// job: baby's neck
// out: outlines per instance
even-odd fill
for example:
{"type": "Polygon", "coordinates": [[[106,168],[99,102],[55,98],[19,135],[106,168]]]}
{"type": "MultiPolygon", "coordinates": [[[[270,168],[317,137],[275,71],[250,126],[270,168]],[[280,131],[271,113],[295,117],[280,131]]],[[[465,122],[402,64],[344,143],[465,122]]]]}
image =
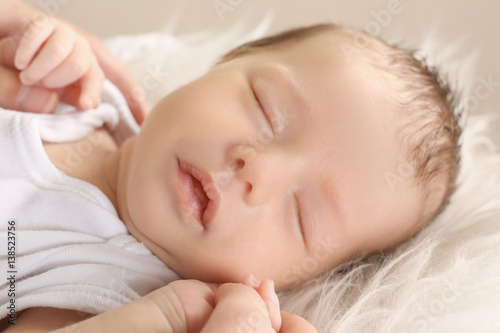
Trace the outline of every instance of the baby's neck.
{"type": "Polygon", "coordinates": [[[69,176],[83,180],[95,186],[105,194],[118,211],[116,194],[117,180],[120,158],[120,149],[116,144],[110,134],[105,129],[98,129],[81,140],[64,143],[43,143],[44,148],[49,158],[57,168],[69,176]],[[78,152],[83,145],[90,148],[84,156],[67,156],[72,152],[78,152]],[[72,164],[67,162],[72,160],[72,164]]]}

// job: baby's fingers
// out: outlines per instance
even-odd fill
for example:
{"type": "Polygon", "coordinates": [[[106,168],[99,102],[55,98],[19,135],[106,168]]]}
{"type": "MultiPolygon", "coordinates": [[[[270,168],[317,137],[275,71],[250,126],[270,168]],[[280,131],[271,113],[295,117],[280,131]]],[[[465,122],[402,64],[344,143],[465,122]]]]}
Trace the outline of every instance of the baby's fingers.
{"type": "Polygon", "coordinates": [[[273,328],[279,332],[281,325],[281,321],[279,300],[274,288],[274,281],[267,279],[262,281],[260,285],[257,289],[257,291],[261,296],[265,303],[267,307],[273,328]]]}
{"type": "Polygon", "coordinates": [[[264,301],[268,310],[269,315],[273,328],[277,331],[279,331],[281,326],[281,321],[279,300],[277,295],[274,289],[274,283],[272,280],[266,279],[261,282],[256,278],[250,274],[243,279],[243,284],[244,284],[253,288],[256,290],[264,301]]]}
{"type": "Polygon", "coordinates": [[[75,45],[75,35],[68,29],[56,29],[43,46],[31,63],[20,73],[20,78],[24,85],[31,85],[39,81],[45,77],[62,63],[71,53],[75,45]]]}
{"type": "Polygon", "coordinates": [[[93,62],[94,58],[92,54],[89,54],[89,51],[81,41],[76,43],[70,55],[65,59],[66,60],[50,73],[41,81],[42,85],[48,88],[56,89],[65,87],[75,82],[84,76],[89,69],[93,62]]]}
{"type": "Polygon", "coordinates": [[[100,95],[102,91],[105,77],[103,72],[98,64],[96,60],[91,66],[89,70],[82,78],[80,83],[81,85],[81,91],[78,102],[80,108],[85,109],[89,109],[97,107],[100,103],[100,95]]]}
{"type": "Polygon", "coordinates": [[[215,307],[211,316],[204,327],[201,333],[210,333],[215,332],[219,333],[234,332],[256,332],[260,333],[275,332],[271,325],[265,304],[260,296],[254,289],[242,284],[227,283],[222,285],[216,290],[215,297],[215,307]]]}
{"type": "Polygon", "coordinates": [[[61,95],[61,101],[65,103],[76,107],[83,110],[95,108],[100,104],[100,96],[104,82],[104,74],[99,66],[95,65],[96,66],[91,66],[90,70],[77,82],[65,88],[64,89],[61,95]]]}
{"type": "Polygon", "coordinates": [[[24,70],[30,63],[37,52],[50,35],[52,34],[55,28],[55,21],[47,16],[43,15],[40,15],[28,24],[19,41],[19,45],[14,60],[15,67],[19,70],[24,70]]]}
{"type": "Polygon", "coordinates": [[[318,333],[315,327],[305,319],[301,317],[287,312],[281,311],[282,323],[280,333],[318,333]]]}

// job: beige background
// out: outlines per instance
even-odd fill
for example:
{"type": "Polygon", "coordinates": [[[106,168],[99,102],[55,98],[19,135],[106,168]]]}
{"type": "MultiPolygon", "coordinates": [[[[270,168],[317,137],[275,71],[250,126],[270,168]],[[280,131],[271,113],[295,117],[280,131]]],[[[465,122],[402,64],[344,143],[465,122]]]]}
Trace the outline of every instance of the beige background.
{"type": "MultiPolygon", "coordinates": [[[[500,30],[500,0],[477,0],[473,1],[457,0],[315,0],[306,1],[290,0],[145,0],[139,1],[121,0],[26,0],[25,2],[46,12],[66,18],[100,37],[107,37],[123,34],[134,34],[159,30],[168,25],[175,25],[174,33],[179,34],[208,29],[214,31],[227,29],[244,19],[251,24],[259,21],[266,12],[274,12],[272,32],[295,26],[326,21],[332,21],[357,27],[370,29],[378,35],[391,41],[404,40],[406,46],[417,47],[424,37],[431,33],[439,40],[449,43],[460,41],[465,42],[465,52],[478,51],[477,67],[472,78],[473,93],[476,88],[480,97],[480,111],[493,110],[500,117],[500,48],[498,34],[500,30]],[[498,86],[488,87],[481,86],[480,77],[499,82],[498,86]],[[390,14],[382,17],[381,13],[390,14]]],[[[500,123],[496,122],[496,140],[500,143],[500,123]]]]}

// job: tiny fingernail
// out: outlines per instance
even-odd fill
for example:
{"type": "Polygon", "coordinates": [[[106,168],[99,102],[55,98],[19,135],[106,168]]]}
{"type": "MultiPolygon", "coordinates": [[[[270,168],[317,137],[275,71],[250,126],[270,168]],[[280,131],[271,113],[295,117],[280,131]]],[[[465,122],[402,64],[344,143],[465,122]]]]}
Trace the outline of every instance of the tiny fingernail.
{"type": "Polygon", "coordinates": [[[19,91],[17,98],[16,104],[19,105],[23,104],[23,103],[28,95],[30,91],[30,88],[26,86],[23,86],[19,91]]]}
{"type": "Polygon", "coordinates": [[[83,107],[87,109],[92,109],[97,108],[100,102],[100,99],[92,96],[86,96],[84,100],[83,107]]]}
{"type": "Polygon", "coordinates": [[[254,287],[258,287],[260,285],[260,281],[254,276],[251,274],[250,273],[249,281],[250,285],[254,287]]]}
{"type": "Polygon", "coordinates": [[[58,101],[58,97],[57,93],[41,88],[37,87],[33,87],[23,86],[20,90],[18,94],[16,103],[19,110],[23,111],[41,113],[47,113],[52,111],[56,106],[58,101]]]}
{"type": "Polygon", "coordinates": [[[27,61],[26,63],[25,59],[16,58],[15,61],[15,67],[19,70],[21,71],[24,70],[27,64],[27,61]]]}
{"type": "Polygon", "coordinates": [[[271,279],[269,283],[270,287],[269,292],[270,296],[269,294],[271,300],[273,300],[273,299],[276,294],[274,286],[274,281],[272,280],[271,279]]]}
{"type": "Polygon", "coordinates": [[[274,305],[279,307],[279,299],[277,294],[275,290],[274,283],[274,281],[271,281],[271,286],[272,290],[271,297],[271,301],[274,305]]]}
{"type": "Polygon", "coordinates": [[[21,81],[23,85],[27,86],[31,86],[35,84],[35,81],[34,81],[27,75],[25,71],[22,71],[19,75],[20,81],[21,81]]]}
{"type": "Polygon", "coordinates": [[[268,312],[270,315],[274,313],[275,309],[275,306],[272,301],[268,300],[264,300],[264,302],[267,308],[268,312]]]}
{"type": "Polygon", "coordinates": [[[58,101],[58,97],[57,93],[52,93],[44,108],[42,109],[42,113],[48,113],[52,111],[56,106],[58,101]]]}

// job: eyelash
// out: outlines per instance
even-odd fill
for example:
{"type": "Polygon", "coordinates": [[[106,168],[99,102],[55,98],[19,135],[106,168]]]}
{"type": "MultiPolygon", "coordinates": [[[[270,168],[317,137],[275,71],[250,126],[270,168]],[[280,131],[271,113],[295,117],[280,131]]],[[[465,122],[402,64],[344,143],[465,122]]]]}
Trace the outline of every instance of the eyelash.
{"type": "Polygon", "coordinates": [[[300,207],[298,199],[296,195],[294,193],[293,197],[294,196],[296,212],[298,224],[304,243],[305,244],[306,244],[305,235],[303,227],[303,225],[300,212],[300,207]]]}
{"type": "Polygon", "coordinates": [[[272,122],[267,113],[255,91],[252,86],[252,91],[254,98],[263,114],[265,116],[266,120],[270,127],[272,132],[274,133],[274,130],[272,122]]]}

